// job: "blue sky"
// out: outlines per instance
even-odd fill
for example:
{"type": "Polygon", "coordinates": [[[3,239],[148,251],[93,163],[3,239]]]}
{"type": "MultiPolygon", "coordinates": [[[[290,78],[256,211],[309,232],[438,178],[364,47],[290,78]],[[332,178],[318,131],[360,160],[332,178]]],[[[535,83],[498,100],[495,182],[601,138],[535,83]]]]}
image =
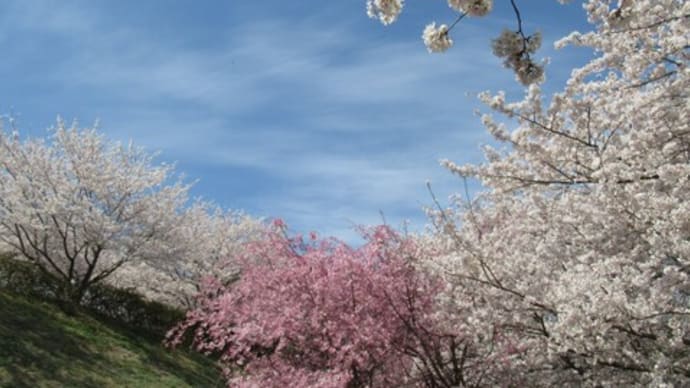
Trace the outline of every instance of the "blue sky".
{"type": "MultiPolygon", "coordinates": [[[[515,20],[508,0],[497,0],[494,12],[484,19],[464,19],[453,32],[455,47],[444,55],[428,55],[419,37],[424,26],[433,20],[449,23],[456,17],[443,0],[408,0],[399,22],[387,27],[366,17],[364,0],[325,1],[157,0],[137,1],[3,0],[0,4],[0,75],[0,113],[13,113],[23,135],[44,136],[58,115],[90,127],[98,119],[102,129],[111,139],[127,141],[161,152],[160,161],[177,161],[177,170],[198,181],[192,194],[262,217],[282,217],[297,231],[315,230],[354,242],[353,225],[381,223],[380,211],[393,226],[407,219],[416,231],[427,223],[421,208],[431,202],[424,183],[430,181],[441,201],[462,188],[462,182],[437,164],[444,157],[460,163],[481,161],[480,144],[490,142],[474,111],[481,107],[475,96],[482,90],[506,90],[510,96],[519,97],[521,89],[512,76],[491,53],[489,41],[505,27],[514,28],[515,20]]],[[[584,62],[589,53],[575,49],[553,51],[553,41],[574,29],[587,29],[579,2],[562,7],[554,0],[521,0],[520,4],[527,31],[541,30],[545,39],[540,55],[551,58],[546,89],[559,90],[572,68],[584,62]]]]}

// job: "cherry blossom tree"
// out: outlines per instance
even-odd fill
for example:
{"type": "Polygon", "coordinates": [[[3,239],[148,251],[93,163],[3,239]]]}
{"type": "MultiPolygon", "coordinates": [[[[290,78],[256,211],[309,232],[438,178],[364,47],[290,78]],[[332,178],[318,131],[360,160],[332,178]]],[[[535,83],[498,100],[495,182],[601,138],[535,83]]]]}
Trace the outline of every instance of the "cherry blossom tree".
{"type": "MultiPolygon", "coordinates": [[[[455,331],[483,336],[499,331],[510,337],[517,350],[509,359],[509,367],[532,386],[685,386],[690,384],[690,159],[690,2],[678,0],[623,1],[614,6],[607,0],[588,0],[583,3],[594,30],[584,33],[574,32],[556,44],[591,47],[596,55],[589,63],[573,71],[562,92],[549,96],[532,83],[522,101],[507,102],[504,93],[483,93],[479,98],[504,119],[485,114],[481,119],[498,144],[485,147],[486,162],[459,166],[447,160],[443,164],[459,177],[480,179],[485,189],[476,199],[458,201],[458,207],[431,212],[439,232],[430,244],[446,253],[428,260],[429,266],[449,283],[443,298],[456,312],[455,331]]],[[[510,52],[495,42],[494,51],[510,52]]]]}
{"type": "Polygon", "coordinates": [[[352,248],[336,240],[287,236],[281,222],[278,227],[263,240],[248,245],[238,259],[242,264],[242,275],[236,283],[226,285],[214,278],[206,278],[198,308],[188,313],[186,320],[169,333],[169,343],[177,346],[190,334],[198,351],[220,355],[230,386],[371,387],[407,386],[448,387],[493,382],[497,374],[490,372],[503,364],[510,344],[498,335],[494,337],[495,350],[481,352],[474,345],[474,338],[445,331],[445,315],[436,301],[436,294],[444,284],[415,267],[416,258],[424,256],[412,239],[400,236],[387,227],[368,228],[365,233],[368,243],[361,248],[352,248]]]}
{"type": "Polygon", "coordinates": [[[185,259],[158,262],[136,261],[127,263],[110,277],[107,282],[119,288],[132,289],[148,299],[187,310],[195,307],[196,299],[203,278],[211,276],[218,278],[225,284],[237,279],[239,275],[239,266],[233,260],[247,243],[263,239],[266,232],[266,226],[259,220],[237,211],[225,211],[207,202],[198,202],[185,211],[184,217],[179,220],[176,239],[185,250],[177,255],[185,259]]]}
{"type": "Polygon", "coordinates": [[[69,301],[80,302],[91,285],[102,281],[126,264],[137,262],[158,263],[176,261],[187,248],[180,245],[177,231],[184,214],[189,186],[180,182],[171,182],[173,167],[166,165],[153,165],[153,156],[132,145],[126,146],[109,142],[94,129],[79,129],[74,125],[68,128],[63,121],[59,121],[49,140],[37,139],[20,140],[18,135],[0,131],[0,240],[45,271],[62,280],[64,286],[59,296],[69,301]]]}

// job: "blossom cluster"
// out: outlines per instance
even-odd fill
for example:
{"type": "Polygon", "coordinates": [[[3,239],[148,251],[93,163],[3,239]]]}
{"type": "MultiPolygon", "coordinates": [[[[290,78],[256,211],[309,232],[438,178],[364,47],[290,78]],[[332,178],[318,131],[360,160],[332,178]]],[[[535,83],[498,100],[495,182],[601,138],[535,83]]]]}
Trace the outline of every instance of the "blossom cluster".
{"type": "Polygon", "coordinates": [[[542,81],[544,74],[544,67],[531,60],[531,54],[535,53],[541,45],[542,38],[540,33],[538,32],[528,37],[524,37],[521,31],[512,31],[505,28],[497,39],[492,40],[492,48],[494,55],[504,59],[504,65],[508,68],[513,69],[519,81],[524,85],[528,85],[542,81]]]}
{"type": "Polygon", "coordinates": [[[448,26],[444,24],[437,27],[435,23],[431,23],[424,28],[423,35],[423,40],[429,52],[441,52],[445,51],[452,46],[453,42],[448,33],[448,26]]]}
{"type": "Polygon", "coordinates": [[[404,0],[367,0],[366,9],[367,9],[367,13],[370,18],[379,19],[383,25],[388,25],[396,21],[403,8],[404,0]]]}
{"type": "Polygon", "coordinates": [[[455,10],[462,13],[469,15],[469,16],[480,17],[487,15],[492,10],[493,6],[493,0],[448,0],[448,5],[455,10]]]}

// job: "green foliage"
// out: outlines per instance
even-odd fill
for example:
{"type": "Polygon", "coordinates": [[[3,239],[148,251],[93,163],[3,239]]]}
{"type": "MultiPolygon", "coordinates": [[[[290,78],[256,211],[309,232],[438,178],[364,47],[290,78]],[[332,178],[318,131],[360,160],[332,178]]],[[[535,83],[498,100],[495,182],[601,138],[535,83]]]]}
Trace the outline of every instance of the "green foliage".
{"type": "Polygon", "coordinates": [[[63,284],[61,280],[47,273],[31,262],[16,259],[11,254],[0,254],[0,290],[4,289],[16,295],[55,302],[66,312],[72,314],[80,310],[86,310],[111,320],[137,329],[145,332],[152,337],[162,339],[166,331],[184,318],[184,313],[171,307],[155,302],[144,300],[141,296],[130,290],[121,290],[102,284],[95,285],[90,288],[79,306],[72,305],[61,298],[63,284]]]}
{"type": "Polygon", "coordinates": [[[41,271],[37,266],[30,262],[18,259],[16,256],[10,253],[0,254],[0,289],[5,289],[17,294],[32,297],[53,300],[57,299],[61,288],[61,285],[58,279],[45,272],[41,271]]]}
{"type": "Polygon", "coordinates": [[[79,311],[72,315],[68,315],[50,303],[12,294],[5,291],[0,291],[0,387],[211,387],[220,386],[219,372],[210,360],[184,351],[171,351],[162,347],[159,340],[150,337],[147,332],[129,328],[85,311],[79,311]]]}
{"type": "Polygon", "coordinates": [[[184,319],[184,312],[159,303],[145,300],[132,290],[124,290],[102,285],[91,287],[84,301],[85,307],[96,313],[114,320],[145,331],[162,339],[166,331],[173,327],[176,323],[184,319]]]}

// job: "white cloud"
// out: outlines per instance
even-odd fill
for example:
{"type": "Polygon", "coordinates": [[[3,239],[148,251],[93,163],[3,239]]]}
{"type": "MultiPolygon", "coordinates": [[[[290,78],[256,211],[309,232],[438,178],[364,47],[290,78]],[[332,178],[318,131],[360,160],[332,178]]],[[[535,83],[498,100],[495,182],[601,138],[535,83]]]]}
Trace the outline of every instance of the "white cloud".
{"type": "MultiPolygon", "coordinates": [[[[437,165],[438,158],[449,157],[461,162],[476,159],[479,142],[487,139],[471,109],[480,105],[475,99],[464,94],[512,82],[512,75],[498,67],[487,46],[487,32],[476,26],[464,26],[458,47],[445,55],[429,55],[420,43],[363,40],[347,21],[337,22],[315,18],[299,23],[267,19],[226,27],[212,48],[195,48],[162,42],[154,36],[140,35],[121,26],[102,31],[107,15],[92,7],[56,7],[50,10],[22,2],[8,12],[23,29],[39,33],[58,34],[71,50],[56,58],[52,72],[40,75],[48,82],[67,87],[72,95],[87,94],[83,101],[105,99],[93,108],[101,118],[104,130],[117,139],[129,138],[152,149],[162,149],[165,157],[203,165],[255,169],[290,183],[279,190],[250,193],[263,215],[283,215],[294,223],[352,238],[351,224],[380,222],[379,209],[395,224],[429,201],[424,184],[429,179],[435,182],[440,198],[451,191],[457,180],[437,165]]],[[[425,219],[420,210],[415,221],[425,219]]],[[[56,100],[56,114],[62,109],[56,100]]]]}

